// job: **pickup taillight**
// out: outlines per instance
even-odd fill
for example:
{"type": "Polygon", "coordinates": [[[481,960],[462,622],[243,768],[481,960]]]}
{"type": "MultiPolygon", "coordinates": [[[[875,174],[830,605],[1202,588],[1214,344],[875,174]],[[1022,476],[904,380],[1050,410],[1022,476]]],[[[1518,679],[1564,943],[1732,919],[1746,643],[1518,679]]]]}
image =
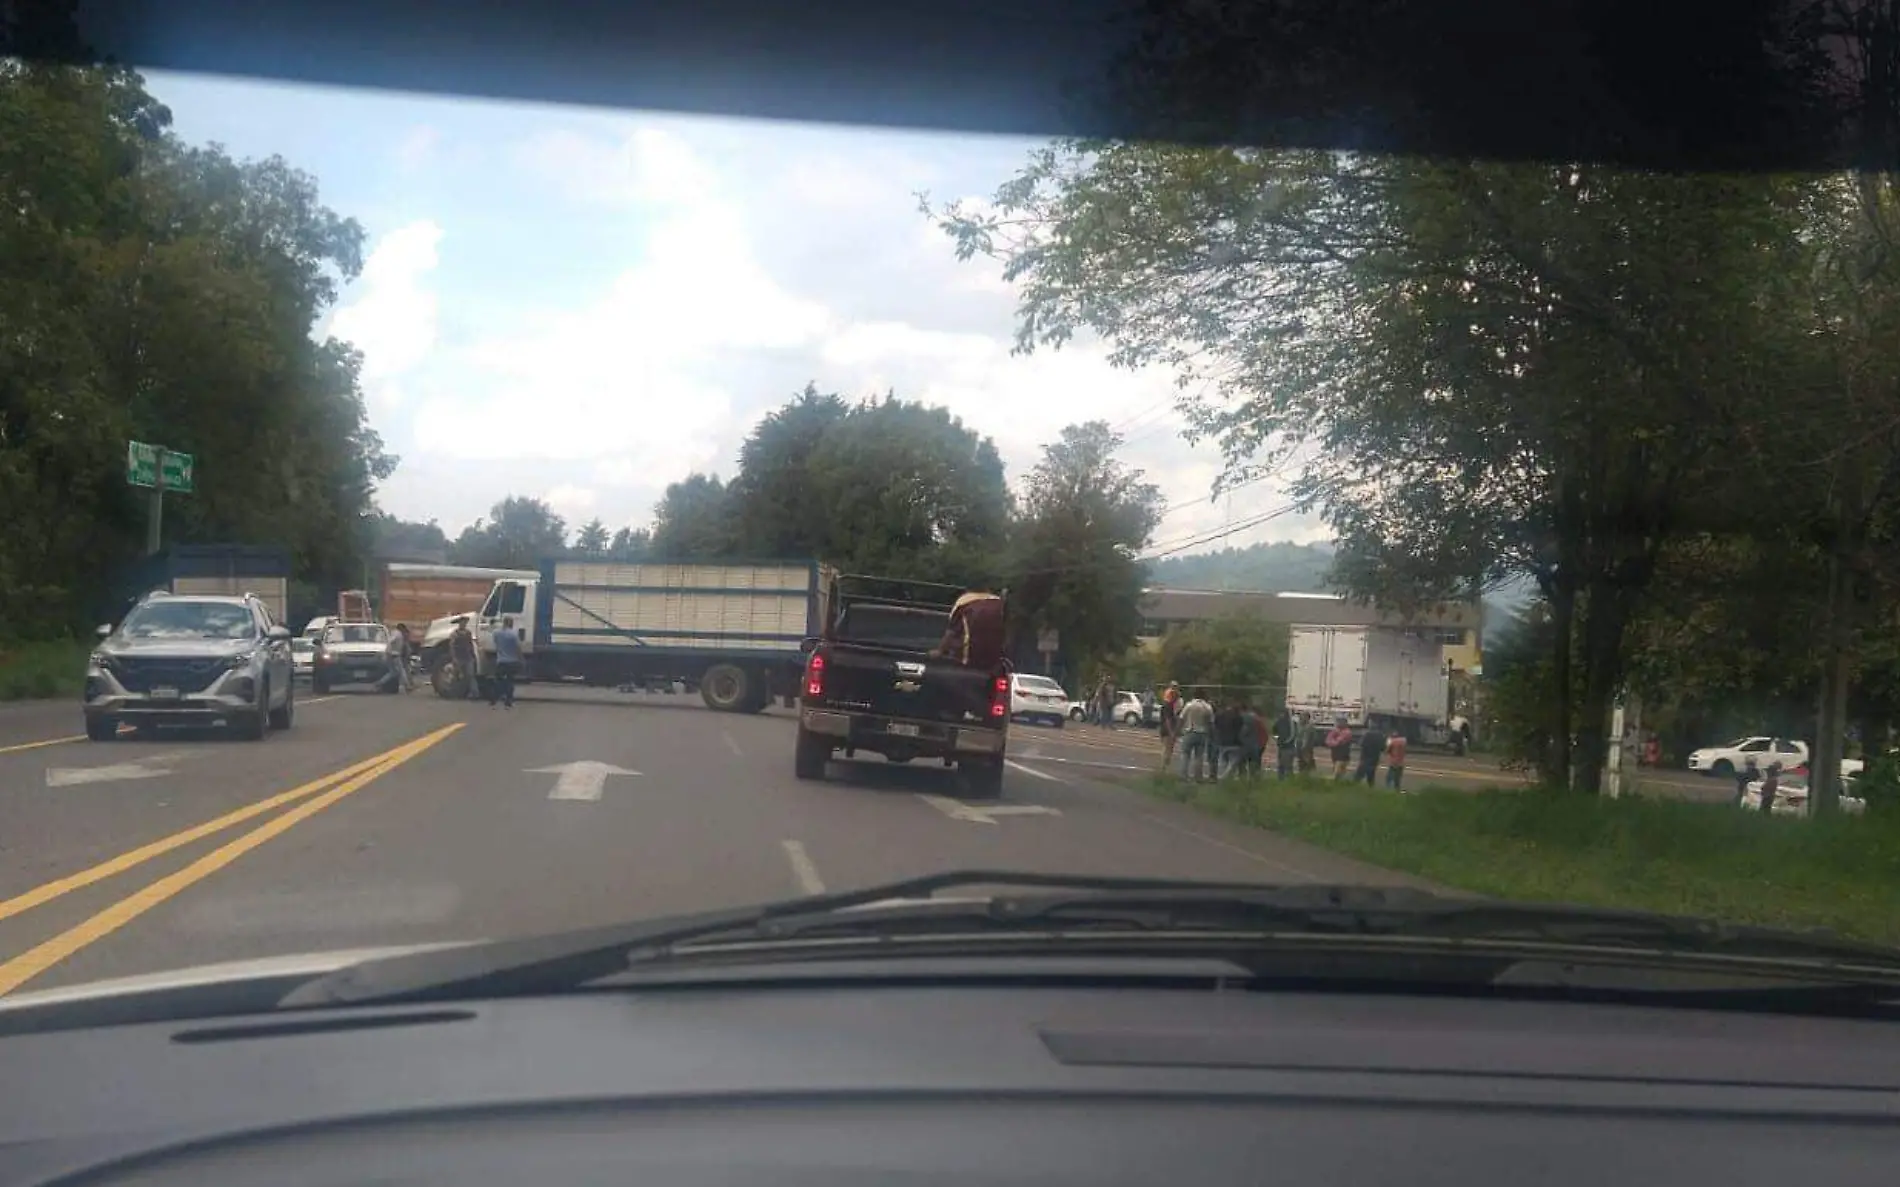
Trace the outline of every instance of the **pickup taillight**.
{"type": "Polygon", "coordinates": [[[804,696],[810,698],[821,698],[824,694],[825,657],[820,653],[814,652],[809,658],[804,676],[804,696]]]}
{"type": "Polygon", "coordinates": [[[999,676],[994,679],[990,713],[991,718],[1008,718],[1010,691],[1010,682],[1008,676],[999,676]]]}

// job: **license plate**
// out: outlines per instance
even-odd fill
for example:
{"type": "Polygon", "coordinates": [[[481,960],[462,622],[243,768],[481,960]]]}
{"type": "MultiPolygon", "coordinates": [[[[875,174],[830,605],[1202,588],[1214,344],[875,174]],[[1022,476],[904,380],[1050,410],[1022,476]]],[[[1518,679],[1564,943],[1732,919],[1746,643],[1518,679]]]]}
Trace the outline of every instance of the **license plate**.
{"type": "Polygon", "coordinates": [[[177,688],[169,686],[154,686],[150,691],[151,698],[155,700],[178,700],[180,695],[177,688]]]}
{"type": "Polygon", "coordinates": [[[914,724],[898,723],[892,723],[887,727],[887,732],[894,736],[915,737],[920,735],[920,727],[914,724]]]}

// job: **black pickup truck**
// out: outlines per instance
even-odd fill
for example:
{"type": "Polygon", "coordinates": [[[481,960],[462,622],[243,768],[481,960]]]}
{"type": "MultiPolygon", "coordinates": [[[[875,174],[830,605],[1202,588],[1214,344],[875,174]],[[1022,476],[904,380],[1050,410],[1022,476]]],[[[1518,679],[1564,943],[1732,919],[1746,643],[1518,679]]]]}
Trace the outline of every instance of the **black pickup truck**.
{"type": "Polygon", "coordinates": [[[991,799],[1001,795],[1009,718],[1010,669],[1006,660],[990,670],[977,670],[932,654],[947,629],[950,611],[963,591],[955,587],[897,579],[841,575],[830,578],[821,603],[822,635],[805,641],[808,655],[800,687],[795,773],[799,779],[822,779],[834,754],[853,757],[860,752],[876,753],[897,764],[925,757],[956,767],[966,796],[991,799]]]}

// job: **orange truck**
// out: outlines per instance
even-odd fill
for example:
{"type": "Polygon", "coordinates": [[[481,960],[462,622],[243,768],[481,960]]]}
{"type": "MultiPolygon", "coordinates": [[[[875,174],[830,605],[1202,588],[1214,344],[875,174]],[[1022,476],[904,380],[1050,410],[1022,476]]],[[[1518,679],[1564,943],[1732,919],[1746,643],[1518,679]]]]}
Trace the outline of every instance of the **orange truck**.
{"type": "Polygon", "coordinates": [[[382,567],[380,587],[376,591],[377,618],[386,625],[407,624],[420,635],[433,620],[457,614],[473,613],[479,610],[497,580],[533,580],[539,572],[477,567],[419,563],[389,562],[382,567]]]}

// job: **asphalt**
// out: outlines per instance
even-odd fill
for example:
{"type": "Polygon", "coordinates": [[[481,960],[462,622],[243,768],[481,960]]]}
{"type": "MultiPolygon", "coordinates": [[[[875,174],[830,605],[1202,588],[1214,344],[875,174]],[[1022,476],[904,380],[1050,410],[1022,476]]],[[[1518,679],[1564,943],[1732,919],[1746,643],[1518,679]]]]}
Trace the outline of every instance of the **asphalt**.
{"type": "Polygon", "coordinates": [[[513,711],[416,694],[304,694],[292,729],[255,743],[187,733],[84,742],[74,704],[0,707],[0,993],[220,962],[315,951],[450,940],[495,939],[868,886],[925,873],[970,868],[1301,883],[1414,884],[1412,879],[1143,795],[1118,783],[1156,764],[1153,738],[1139,731],[1016,726],[1001,801],[964,802],[948,770],[927,763],[834,762],[824,783],[792,778],[792,713],[780,707],[755,716],[711,713],[694,697],[529,689],[513,711]],[[609,764],[597,782],[571,763],[609,764]]]}

